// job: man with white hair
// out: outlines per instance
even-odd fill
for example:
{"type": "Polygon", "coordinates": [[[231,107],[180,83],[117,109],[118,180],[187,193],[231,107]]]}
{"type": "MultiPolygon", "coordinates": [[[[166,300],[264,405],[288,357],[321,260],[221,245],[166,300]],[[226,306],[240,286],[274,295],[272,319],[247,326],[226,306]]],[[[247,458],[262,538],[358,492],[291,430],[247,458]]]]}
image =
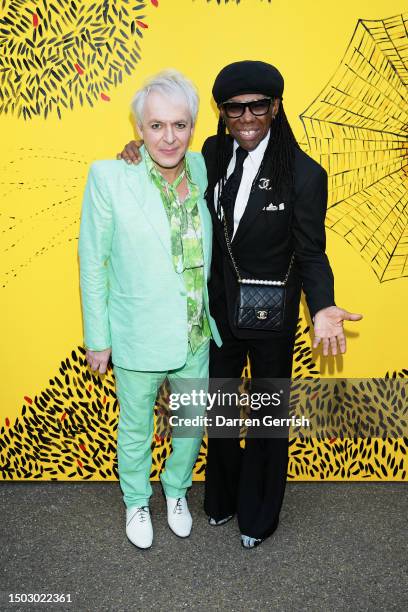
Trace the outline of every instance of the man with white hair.
{"type": "MultiPolygon", "coordinates": [[[[153,408],[159,387],[167,377],[173,391],[193,391],[194,384],[206,391],[208,380],[209,339],[221,344],[216,325],[209,312],[207,282],[210,266],[212,238],[211,218],[203,197],[207,185],[205,165],[201,154],[187,152],[198,110],[198,97],[194,87],[184,76],[175,71],[165,71],[150,79],[137,93],[132,106],[138,129],[144,141],[141,152],[144,163],[134,167],[117,160],[97,161],[91,166],[84,196],[79,239],[80,277],[87,362],[95,372],[106,373],[108,359],[112,358],[120,408],[117,444],[119,478],[126,508],[126,533],[131,542],[140,548],[149,548],[153,540],[153,531],[149,509],[149,499],[152,493],[149,479],[152,461],[153,408]]],[[[195,435],[190,432],[173,435],[172,452],[161,475],[161,480],[167,501],[168,524],[177,536],[186,537],[190,534],[192,522],[185,494],[192,481],[192,470],[200,448],[202,432],[201,428],[195,435]]],[[[206,410],[204,401],[196,410],[191,405],[189,414],[202,414],[206,410]]]]}

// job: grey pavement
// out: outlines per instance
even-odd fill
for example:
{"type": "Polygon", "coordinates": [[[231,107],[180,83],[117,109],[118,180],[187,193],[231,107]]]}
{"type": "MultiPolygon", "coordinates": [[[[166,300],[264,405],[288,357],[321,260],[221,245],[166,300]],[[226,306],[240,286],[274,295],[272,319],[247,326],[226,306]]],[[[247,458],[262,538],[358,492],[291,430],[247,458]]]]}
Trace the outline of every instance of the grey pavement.
{"type": "Polygon", "coordinates": [[[408,611],[407,488],[405,483],[296,482],[288,484],[280,525],[276,533],[256,549],[246,550],[241,547],[236,520],[218,528],[209,526],[202,508],[203,483],[195,483],[188,496],[194,521],[192,535],[186,540],[177,538],[167,527],[164,499],[159,485],[155,484],[151,504],[155,543],[149,551],[139,551],[126,539],[124,509],[118,483],[2,482],[0,488],[0,593],[0,610],[96,612],[137,611],[276,611],[281,612],[408,611]],[[70,593],[72,603],[48,604],[8,604],[9,593],[70,593]]]}

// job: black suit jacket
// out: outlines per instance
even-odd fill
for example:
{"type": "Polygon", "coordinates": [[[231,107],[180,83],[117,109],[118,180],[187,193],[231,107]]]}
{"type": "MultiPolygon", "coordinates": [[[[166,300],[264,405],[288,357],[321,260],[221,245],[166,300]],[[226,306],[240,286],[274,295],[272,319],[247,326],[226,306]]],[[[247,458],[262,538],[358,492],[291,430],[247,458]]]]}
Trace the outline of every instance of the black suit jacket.
{"type": "MultiPolygon", "coordinates": [[[[295,188],[291,201],[284,203],[284,209],[271,212],[262,210],[271,203],[267,189],[260,190],[255,205],[247,205],[231,245],[233,253],[242,277],[282,281],[287,271],[291,255],[295,252],[295,261],[287,286],[284,334],[294,334],[297,324],[301,291],[303,287],[311,318],[318,310],[334,304],[334,279],[325,250],[325,228],[324,224],[327,205],[327,173],[321,166],[299,149],[295,151],[295,188]]],[[[238,290],[236,275],[226,247],[223,226],[216,214],[214,203],[214,188],[216,181],[216,137],[212,136],[205,141],[202,151],[207,168],[208,179],[207,204],[212,216],[214,237],[211,277],[209,284],[210,308],[222,335],[228,328],[237,338],[274,338],[278,333],[238,329],[234,326],[235,307],[238,290]]],[[[228,159],[232,158],[233,140],[228,137],[228,159]]],[[[265,178],[261,171],[260,178],[265,178]]],[[[260,189],[259,182],[255,189],[260,189]]]]}

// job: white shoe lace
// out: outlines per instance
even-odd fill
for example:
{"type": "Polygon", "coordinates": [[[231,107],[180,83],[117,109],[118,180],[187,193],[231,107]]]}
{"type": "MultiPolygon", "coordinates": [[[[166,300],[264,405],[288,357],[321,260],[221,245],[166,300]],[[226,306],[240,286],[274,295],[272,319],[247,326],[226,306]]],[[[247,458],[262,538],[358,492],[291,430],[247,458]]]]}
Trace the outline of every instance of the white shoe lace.
{"type": "Polygon", "coordinates": [[[144,507],[139,507],[137,508],[132,516],[129,521],[128,525],[136,516],[139,523],[143,523],[147,521],[148,520],[149,510],[148,506],[142,506],[144,507]]]}

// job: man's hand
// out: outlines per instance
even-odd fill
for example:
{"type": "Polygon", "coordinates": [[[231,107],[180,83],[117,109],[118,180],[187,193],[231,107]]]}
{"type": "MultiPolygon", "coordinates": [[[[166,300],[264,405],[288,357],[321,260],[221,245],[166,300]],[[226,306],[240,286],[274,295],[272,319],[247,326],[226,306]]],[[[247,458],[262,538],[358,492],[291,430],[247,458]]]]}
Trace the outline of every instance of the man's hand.
{"type": "Polygon", "coordinates": [[[339,345],[340,353],[346,353],[346,340],[343,328],[343,320],[356,321],[362,319],[362,315],[351,313],[341,308],[334,306],[330,306],[317,312],[314,318],[314,333],[313,348],[317,348],[321,341],[323,348],[323,355],[328,356],[330,347],[332,355],[337,355],[339,345]]]}
{"type": "Polygon", "coordinates": [[[89,365],[93,371],[99,371],[100,374],[105,374],[107,369],[107,365],[111,354],[111,347],[101,351],[93,351],[88,349],[86,352],[86,358],[89,365]]]}
{"type": "Polygon", "coordinates": [[[126,145],[122,152],[117,154],[117,159],[122,159],[129,164],[133,163],[135,165],[139,164],[142,159],[141,155],[139,151],[140,147],[143,145],[144,141],[142,140],[132,140],[126,145]]]}

